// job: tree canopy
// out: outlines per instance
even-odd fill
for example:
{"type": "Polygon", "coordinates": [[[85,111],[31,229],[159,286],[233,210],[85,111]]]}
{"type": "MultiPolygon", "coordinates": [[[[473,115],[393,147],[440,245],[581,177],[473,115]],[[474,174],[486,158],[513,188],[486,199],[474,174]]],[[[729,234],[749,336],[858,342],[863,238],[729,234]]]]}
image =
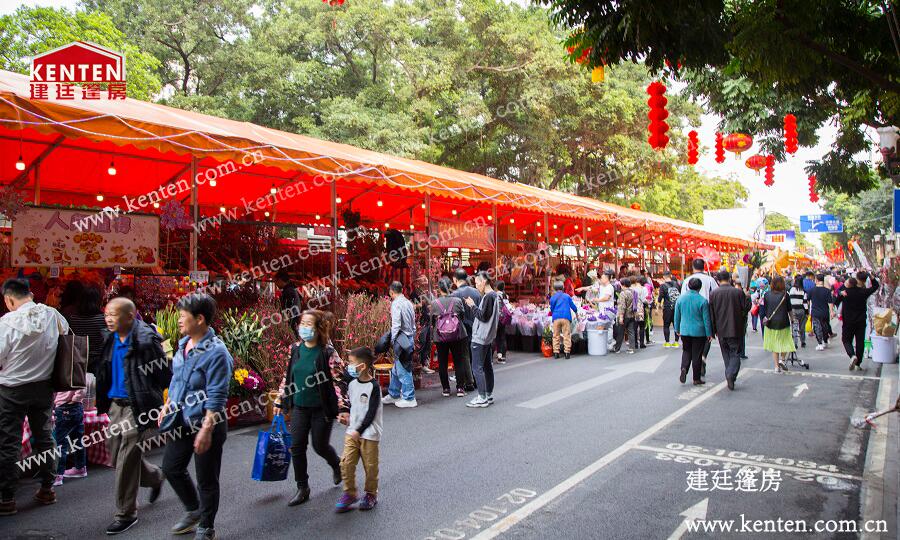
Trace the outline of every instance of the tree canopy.
{"type": "Polygon", "coordinates": [[[862,130],[867,126],[897,125],[900,117],[900,36],[892,36],[888,19],[891,3],[862,0],[713,0],[656,2],[652,0],[540,0],[550,7],[555,21],[571,30],[566,44],[574,47],[573,58],[590,46],[589,65],[594,66],[627,61],[641,62],[659,74],[686,80],[688,92],[704,101],[709,110],[723,117],[722,131],[742,131],[762,140],[764,150],[783,159],[781,141],[782,117],[789,112],[797,115],[799,144],[810,146],[817,143],[816,129],[828,122],[836,122],[839,132],[834,148],[819,162],[808,162],[807,173],[816,173],[820,186],[835,192],[854,194],[877,185],[877,177],[868,165],[854,160],[854,155],[872,146],[862,130]]]}

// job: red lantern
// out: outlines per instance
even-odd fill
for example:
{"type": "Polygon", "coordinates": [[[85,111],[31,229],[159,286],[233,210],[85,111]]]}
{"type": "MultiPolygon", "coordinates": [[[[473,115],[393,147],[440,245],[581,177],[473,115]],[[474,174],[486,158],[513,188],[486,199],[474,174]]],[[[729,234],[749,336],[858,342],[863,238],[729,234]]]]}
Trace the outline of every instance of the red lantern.
{"type": "Polygon", "coordinates": [[[817,179],[815,174],[809,176],[809,189],[810,201],[814,203],[818,202],[819,198],[817,192],[817,179]]]}
{"type": "Polygon", "coordinates": [[[687,160],[688,164],[693,165],[697,164],[698,158],[699,140],[697,131],[692,130],[688,133],[687,156],[687,160]]]}
{"type": "Polygon", "coordinates": [[[635,210],[641,210],[641,205],[638,203],[632,203],[629,207],[635,210]]]}
{"type": "Polygon", "coordinates": [[[665,148],[670,139],[666,134],[669,129],[669,125],[664,121],[668,116],[668,111],[666,110],[667,100],[664,95],[666,90],[665,84],[655,81],[648,85],[646,90],[650,97],[647,102],[649,107],[648,118],[650,121],[648,128],[649,134],[648,141],[652,148],[659,150],[665,148]]]}
{"type": "Polygon", "coordinates": [[[722,133],[718,132],[716,133],[715,152],[715,161],[718,163],[724,163],[725,159],[723,141],[724,138],[722,133]]]}
{"type": "Polygon", "coordinates": [[[769,155],[764,159],[766,160],[765,171],[765,176],[766,180],[764,184],[770,187],[774,184],[774,170],[775,158],[773,155],[769,155]]]}
{"type": "Polygon", "coordinates": [[[745,163],[746,167],[754,170],[758,175],[760,170],[766,167],[767,161],[766,157],[760,154],[756,154],[747,159],[745,163]]]}
{"type": "Polygon", "coordinates": [[[787,114],[784,118],[784,136],[785,140],[784,145],[786,153],[793,154],[797,152],[798,148],[797,130],[796,117],[792,114],[787,114]]]}
{"type": "Polygon", "coordinates": [[[723,146],[725,150],[735,153],[738,158],[740,157],[741,153],[747,150],[752,146],[753,140],[751,136],[743,133],[733,133],[725,137],[723,146]]]}

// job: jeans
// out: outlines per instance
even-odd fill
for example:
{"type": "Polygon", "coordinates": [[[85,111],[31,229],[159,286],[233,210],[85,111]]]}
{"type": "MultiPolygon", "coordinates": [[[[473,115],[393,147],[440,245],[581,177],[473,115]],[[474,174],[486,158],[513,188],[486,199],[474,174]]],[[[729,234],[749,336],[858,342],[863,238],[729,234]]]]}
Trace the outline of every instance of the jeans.
{"type": "Polygon", "coordinates": [[[48,459],[39,465],[41,486],[47,488],[51,487],[55,479],[56,464],[53,450],[56,445],[52,437],[51,422],[53,399],[53,392],[50,381],[46,380],[9,387],[0,385],[0,495],[4,501],[12,499],[17,485],[19,470],[16,464],[20,458],[21,452],[23,420],[27,416],[32,434],[32,455],[40,455],[45,452],[48,459]]]}
{"type": "Polygon", "coordinates": [[[65,403],[58,406],[54,409],[55,426],[53,436],[59,448],[57,475],[63,475],[65,471],[69,448],[74,448],[73,459],[75,468],[80,469],[86,467],[86,458],[85,451],[81,444],[81,439],[84,434],[83,411],[83,403],[65,403]]]}
{"type": "Polygon", "coordinates": [[[292,439],[291,451],[296,483],[302,487],[308,487],[308,478],[307,451],[310,437],[314,451],[326,461],[332,469],[340,468],[340,460],[330,442],[330,437],[334,419],[326,418],[322,407],[301,407],[293,406],[291,414],[290,426],[292,439]]]}
{"type": "Polygon", "coordinates": [[[812,322],[815,336],[818,344],[820,345],[827,344],[830,337],[831,329],[829,317],[814,317],[812,322]]]}
{"type": "Polygon", "coordinates": [[[507,354],[507,343],[506,326],[498,323],[497,334],[494,343],[494,349],[496,353],[505,358],[507,354]]]}
{"type": "Polygon", "coordinates": [[[464,351],[465,343],[464,339],[458,341],[442,343],[440,342],[436,343],[437,348],[439,376],[443,390],[448,391],[450,390],[448,371],[449,363],[449,356],[452,354],[456,379],[456,385],[457,389],[464,389],[467,378],[466,369],[465,370],[467,356],[464,351]]]}
{"type": "Polygon", "coordinates": [[[706,337],[701,337],[687,336],[681,335],[683,345],[682,355],[681,370],[686,371],[690,368],[692,369],[693,381],[697,382],[701,380],[701,358],[703,349],[708,341],[706,337]]]}
{"type": "Polygon", "coordinates": [[[758,327],[759,315],[757,314],[755,315],[751,315],[752,327],[754,331],[757,331],[758,327]]]}
{"type": "Polygon", "coordinates": [[[187,512],[200,511],[201,517],[199,526],[205,528],[213,528],[219,505],[220,493],[219,480],[224,442],[227,437],[227,423],[224,418],[213,427],[210,449],[201,454],[194,454],[194,443],[197,433],[192,431],[192,428],[182,424],[181,436],[169,441],[166,446],[163,458],[162,469],[167,479],[187,512]],[[186,468],[193,457],[197,482],[196,487],[186,468]]]}
{"type": "Polygon", "coordinates": [[[741,338],[737,337],[719,337],[719,342],[725,366],[725,373],[726,379],[736,379],[741,366],[741,362],[739,354],[739,350],[741,338]]]}
{"type": "Polygon", "coordinates": [[[494,387],[494,375],[491,358],[491,347],[487,345],[472,343],[471,347],[473,372],[475,377],[479,395],[484,398],[493,393],[494,387]]]}
{"type": "Polygon", "coordinates": [[[864,348],[865,344],[866,324],[865,320],[857,324],[848,324],[845,320],[842,330],[842,342],[849,357],[856,356],[856,361],[857,365],[861,363],[863,359],[864,348]],[[855,348],[852,344],[855,338],[855,348]]]}
{"type": "MultiPolygon", "coordinates": [[[[670,339],[670,325],[674,325],[674,308],[663,308],[663,330],[665,342],[668,343],[672,342],[670,339]]],[[[678,338],[676,333],[676,342],[678,338]]]]}
{"type": "Polygon", "coordinates": [[[403,366],[399,359],[395,359],[390,374],[390,380],[388,388],[389,395],[395,398],[401,398],[407,400],[411,400],[415,399],[415,391],[412,371],[407,370],[403,366]]]}

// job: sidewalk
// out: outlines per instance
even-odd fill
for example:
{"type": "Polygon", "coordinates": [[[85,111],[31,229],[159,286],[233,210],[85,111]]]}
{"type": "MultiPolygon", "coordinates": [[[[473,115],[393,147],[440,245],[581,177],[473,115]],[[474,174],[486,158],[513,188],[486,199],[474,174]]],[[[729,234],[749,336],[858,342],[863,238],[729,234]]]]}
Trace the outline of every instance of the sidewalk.
{"type": "MultiPolygon", "coordinates": [[[[900,506],[898,500],[900,485],[900,414],[889,414],[876,421],[877,430],[870,430],[867,450],[861,501],[861,515],[863,520],[872,519],[885,519],[888,533],[864,533],[859,536],[864,540],[877,540],[900,539],[900,531],[897,526],[900,522],[900,506]]],[[[881,379],[875,409],[879,410],[889,407],[895,403],[900,385],[898,378],[899,367],[897,363],[881,365],[881,379]]]]}

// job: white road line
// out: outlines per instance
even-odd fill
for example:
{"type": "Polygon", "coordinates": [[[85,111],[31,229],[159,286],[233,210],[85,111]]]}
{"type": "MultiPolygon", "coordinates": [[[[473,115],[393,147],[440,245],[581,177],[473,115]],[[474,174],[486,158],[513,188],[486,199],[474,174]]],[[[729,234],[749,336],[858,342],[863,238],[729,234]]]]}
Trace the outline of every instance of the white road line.
{"type": "MultiPolygon", "coordinates": [[[[857,458],[861,451],[865,433],[865,430],[855,428],[848,424],[846,433],[839,452],[839,461],[851,464],[855,463],[857,458]]],[[[869,412],[860,405],[856,405],[851,418],[862,418],[869,412]]]]}
{"type": "MultiPolygon", "coordinates": [[[[515,525],[561,496],[571,489],[611,463],[647,439],[674,422],[725,388],[727,383],[722,382],[709,391],[700,396],[618,447],[591,464],[566,479],[482,532],[475,536],[472,540],[489,540],[495,538],[515,525]]],[[[746,374],[745,379],[754,374],[746,374]]]]}
{"type": "Polygon", "coordinates": [[[775,469],[779,469],[788,472],[812,474],[833,477],[848,480],[862,481],[862,477],[841,473],[834,473],[829,471],[776,464],[768,462],[760,462],[753,460],[720,456],[713,454],[675,450],[664,448],[639,445],[634,448],[638,450],[657,453],[666,453],[696,458],[704,458],[715,461],[728,462],[737,464],[754,466],[764,469],[770,468],[775,469]]]}
{"type": "Polygon", "coordinates": [[[634,373],[654,373],[666,358],[665,355],[653,358],[636,360],[630,362],[611,365],[612,371],[580,382],[518,404],[517,407],[537,409],[592,389],[606,383],[634,373]]]}
{"type": "MultiPolygon", "coordinates": [[[[866,379],[875,380],[881,380],[881,378],[872,376],[849,375],[831,373],[815,372],[793,370],[778,375],[799,376],[817,378],[831,378],[847,380],[862,380],[866,379]]],[[[777,374],[776,370],[759,368],[748,367],[741,370],[750,370],[770,374],[777,374]]]]}
{"type": "MultiPolygon", "coordinates": [[[[884,472],[887,441],[888,422],[881,422],[879,429],[870,432],[869,445],[867,451],[863,475],[864,479],[861,492],[862,508],[862,521],[877,520],[883,518],[885,486],[884,472]]],[[[882,410],[889,407],[892,394],[892,380],[888,378],[882,378],[880,384],[875,409],[882,410]]],[[[860,536],[860,540],[873,540],[881,538],[881,533],[869,533],[863,532],[860,536]]]]}

